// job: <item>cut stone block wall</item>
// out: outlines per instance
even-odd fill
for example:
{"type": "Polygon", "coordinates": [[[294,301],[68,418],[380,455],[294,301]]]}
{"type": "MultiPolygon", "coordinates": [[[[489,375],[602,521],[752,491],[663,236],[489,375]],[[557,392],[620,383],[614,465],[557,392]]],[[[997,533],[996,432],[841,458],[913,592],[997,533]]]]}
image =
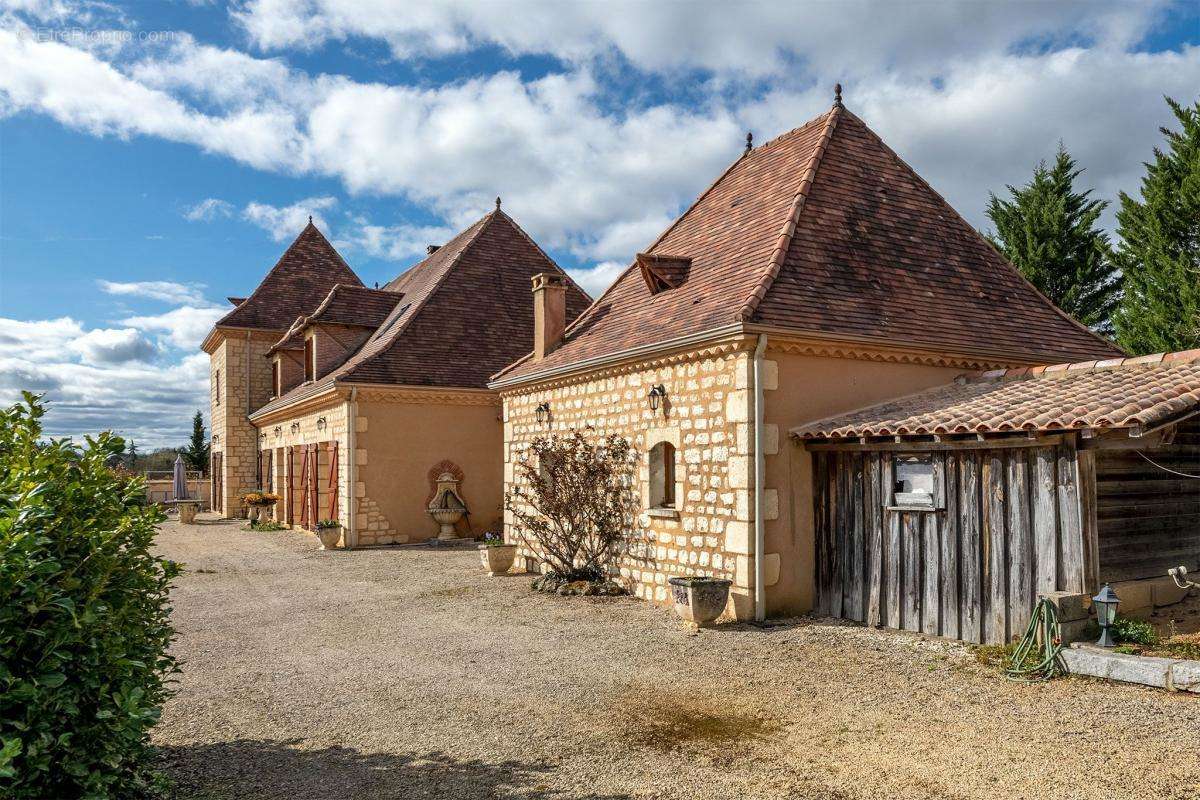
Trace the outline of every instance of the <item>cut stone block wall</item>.
{"type": "Polygon", "coordinates": [[[262,407],[272,396],[270,361],[264,356],[281,333],[268,331],[228,331],[218,332],[220,338],[210,355],[210,424],[212,439],[212,451],[223,455],[224,475],[220,488],[224,502],[225,516],[240,516],[243,510],[239,495],[243,492],[257,487],[258,433],[248,418],[249,411],[262,407]]]}
{"type": "MultiPolygon", "coordinates": [[[[620,575],[636,595],[660,604],[669,604],[668,577],[701,574],[735,580],[727,616],[753,617],[753,453],[752,340],[740,340],[730,346],[709,348],[673,357],[666,364],[634,365],[608,374],[504,393],[505,491],[510,493],[524,482],[517,466],[535,437],[579,431],[595,438],[614,433],[629,440],[637,455],[635,498],[639,512],[630,535],[631,554],[619,564],[620,575]],[[677,445],[676,515],[663,511],[647,512],[650,448],[664,439],[677,445]],[[666,388],[666,403],[657,411],[651,411],[646,394],[658,383],[666,388]],[[538,424],[535,411],[541,402],[551,405],[549,422],[538,424]]],[[[505,531],[508,541],[520,542],[511,512],[505,512],[505,531]]],[[[767,584],[778,574],[778,555],[767,566],[767,584]]],[[[778,507],[778,493],[768,489],[774,507],[778,507]]],[[[521,556],[536,557],[523,543],[521,556]]]]}

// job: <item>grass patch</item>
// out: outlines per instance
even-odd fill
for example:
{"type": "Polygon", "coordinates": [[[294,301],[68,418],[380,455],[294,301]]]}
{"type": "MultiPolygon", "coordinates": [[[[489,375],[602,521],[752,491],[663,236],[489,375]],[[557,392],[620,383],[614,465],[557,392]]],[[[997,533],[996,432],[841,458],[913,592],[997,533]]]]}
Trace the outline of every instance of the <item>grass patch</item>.
{"type": "Polygon", "coordinates": [[[1013,643],[1001,644],[977,645],[972,648],[974,656],[979,664],[992,669],[1003,670],[1014,655],[1017,644],[1013,643]]]}

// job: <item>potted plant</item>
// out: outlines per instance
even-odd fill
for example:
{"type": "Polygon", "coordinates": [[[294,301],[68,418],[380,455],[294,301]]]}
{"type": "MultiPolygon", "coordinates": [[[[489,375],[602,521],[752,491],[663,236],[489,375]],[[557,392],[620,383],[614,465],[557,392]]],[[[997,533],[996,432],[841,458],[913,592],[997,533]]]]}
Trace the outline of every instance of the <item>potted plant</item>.
{"type": "Polygon", "coordinates": [[[259,514],[259,509],[261,505],[262,496],[261,492],[254,491],[243,494],[241,497],[242,502],[247,508],[247,517],[252,525],[257,521],[259,514]]]}
{"type": "Polygon", "coordinates": [[[329,519],[321,520],[317,523],[317,535],[321,542],[321,549],[326,550],[335,549],[342,536],[342,527],[338,520],[329,519]]]}
{"type": "Polygon", "coordinates": [[[701,576],[671,577],[667,582],[671,585],[675,611],[681,619],[699,626],[708,625],[722,614],[728,602],[729,590],[732,580],[701,576]]]}
{"type": "Polygon", "coordinates": [[[484,534],[483,543],[479,548],[482,564],[488,572],[488,576],[495,576],[507,573],[513,565],[517,549],[517,544],[509,544],[504,541],[502,533],[494,531],[490,531],[484,534]]]}

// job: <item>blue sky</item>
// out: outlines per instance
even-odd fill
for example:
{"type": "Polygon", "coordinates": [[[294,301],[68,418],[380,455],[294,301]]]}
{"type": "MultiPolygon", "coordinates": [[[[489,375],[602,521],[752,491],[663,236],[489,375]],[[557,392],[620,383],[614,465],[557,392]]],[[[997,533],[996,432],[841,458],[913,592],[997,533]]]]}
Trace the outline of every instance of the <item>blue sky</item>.
{"type": "Polygon", "coordinates": [[[75,435],[112,426],[148,446],[175,444],[185,436],[191,411],[205,403],[206,361],[197,346],[229,295],[246,295],[312,213],[366,283],[387,280],[489,209],[494,196],[565,267],[596,293],[740,152],[746,129],[761,143],[827,109],[834,81],[844,83],[846,103],[978,227],[989,192],[1023,180],[1063,139],[1100,198],[1136,190],[1142,168],[1169,117],[1162,95],[1193,101],[1200,83],[1200,11],[1195,3],[637,3],[553,3],[540,0],[382,4],[367,0],[103,3],[86,0],[0,0],[0,401],[8,402],[21,387],[46,391],[56,410],[47,420],[53,433],[75,435]]]}

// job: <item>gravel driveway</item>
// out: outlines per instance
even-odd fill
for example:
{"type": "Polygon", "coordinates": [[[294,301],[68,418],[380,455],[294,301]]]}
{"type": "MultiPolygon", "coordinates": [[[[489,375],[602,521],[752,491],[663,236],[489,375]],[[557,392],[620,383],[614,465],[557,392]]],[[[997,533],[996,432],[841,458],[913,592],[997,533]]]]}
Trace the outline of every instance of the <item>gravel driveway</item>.
{"type": "Polygon", "coordinates": [[[183,675],[154,735],[182,797],[227,800],[234,798],[705,798],[1196,798],[1200,793],[1200,702],[1198,698],[1075,678],[1038,686],[1013,684],[977,665],[967,649],[946,642],[803,619],[765,630],[734,625],[689,636],[670,612],[632,599],[562,598],[531,593],[528,576],[486,578],[473,551],[416,549],[319,552],[314,537],[293,532],[251,533],[230,522],[183,527],[165,524],[158,547],[188,568],[172,594],[183,675]]]}

